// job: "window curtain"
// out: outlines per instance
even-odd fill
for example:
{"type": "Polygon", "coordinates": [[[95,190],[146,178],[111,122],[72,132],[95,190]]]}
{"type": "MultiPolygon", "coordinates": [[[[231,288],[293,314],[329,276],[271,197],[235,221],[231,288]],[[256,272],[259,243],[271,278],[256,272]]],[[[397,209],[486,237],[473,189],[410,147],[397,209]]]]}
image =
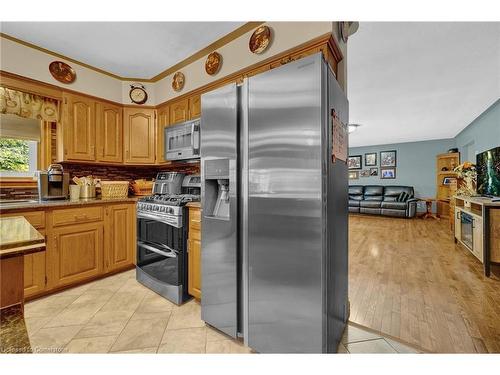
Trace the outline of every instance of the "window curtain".
{"type": "Polygon", "coordinates": [[[51,122],[57,122],[59,115],[59,109],[57,101],[37,95],[23,92],[4,87],[0,87],[0,113],[5,114],[14,114],[25,118],[29,118],[51,122]]]}

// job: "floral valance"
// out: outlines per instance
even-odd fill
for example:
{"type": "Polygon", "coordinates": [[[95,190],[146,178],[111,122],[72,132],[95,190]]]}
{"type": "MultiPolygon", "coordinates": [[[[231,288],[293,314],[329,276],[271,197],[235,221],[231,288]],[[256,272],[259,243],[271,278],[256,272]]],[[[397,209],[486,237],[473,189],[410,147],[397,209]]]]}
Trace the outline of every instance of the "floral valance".
{"type": "Polygon", "coordinates": [[[59,113],[58,108],[58,102],[52,99],[3,87],[0,87],[0,113],[5,113],[14,114],[26,118],[30,118],[53,122],[57,122],[59,113]]]}

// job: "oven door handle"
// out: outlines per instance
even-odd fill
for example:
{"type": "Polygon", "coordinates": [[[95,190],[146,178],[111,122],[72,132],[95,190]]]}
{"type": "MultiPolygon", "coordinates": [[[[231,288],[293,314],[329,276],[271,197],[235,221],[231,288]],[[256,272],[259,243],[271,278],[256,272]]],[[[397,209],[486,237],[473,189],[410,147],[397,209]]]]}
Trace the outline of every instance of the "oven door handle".
{"type": "Polygon", "coordinates": [[[167,246],[163,245],[165,247],[170,251],[166,252],[159,249],[155,247],[149,245],[141,241],[138,241],[138,246],[151,251],[160,255],[173,258],[177,257],[177,253],[172,249],[167,246]]]}

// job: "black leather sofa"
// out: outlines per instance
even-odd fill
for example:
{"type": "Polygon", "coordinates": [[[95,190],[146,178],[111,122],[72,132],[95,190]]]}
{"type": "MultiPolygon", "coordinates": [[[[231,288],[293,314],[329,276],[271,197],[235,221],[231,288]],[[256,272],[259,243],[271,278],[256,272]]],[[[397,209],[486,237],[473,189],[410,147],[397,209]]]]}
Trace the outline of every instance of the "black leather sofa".
{"type": "Polygon", "coordinates": [[[414,196],[414,191],[413,187],[407,186],[392,186],[370,185],[365,186],[359,185],[351,185],[349,188],[349,212],[356,213],[371,214],[389,216],[413,218],[416,214],[417,200],[414,196]]]}

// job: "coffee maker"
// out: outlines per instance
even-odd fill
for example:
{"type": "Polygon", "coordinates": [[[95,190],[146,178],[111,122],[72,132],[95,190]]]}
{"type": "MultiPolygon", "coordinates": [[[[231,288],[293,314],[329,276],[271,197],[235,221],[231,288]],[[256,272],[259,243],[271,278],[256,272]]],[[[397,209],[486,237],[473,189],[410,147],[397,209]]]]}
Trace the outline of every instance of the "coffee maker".
{"type": "Polygon", "coordinates": [[[67,199],[68,195],[69,187],[69,173],[64,173],[62,165],[58,164],[51,164],[47,171],[39,171],[38,176],[38,188],[39,196],[40,200],[63,199],[67,199]]]}

